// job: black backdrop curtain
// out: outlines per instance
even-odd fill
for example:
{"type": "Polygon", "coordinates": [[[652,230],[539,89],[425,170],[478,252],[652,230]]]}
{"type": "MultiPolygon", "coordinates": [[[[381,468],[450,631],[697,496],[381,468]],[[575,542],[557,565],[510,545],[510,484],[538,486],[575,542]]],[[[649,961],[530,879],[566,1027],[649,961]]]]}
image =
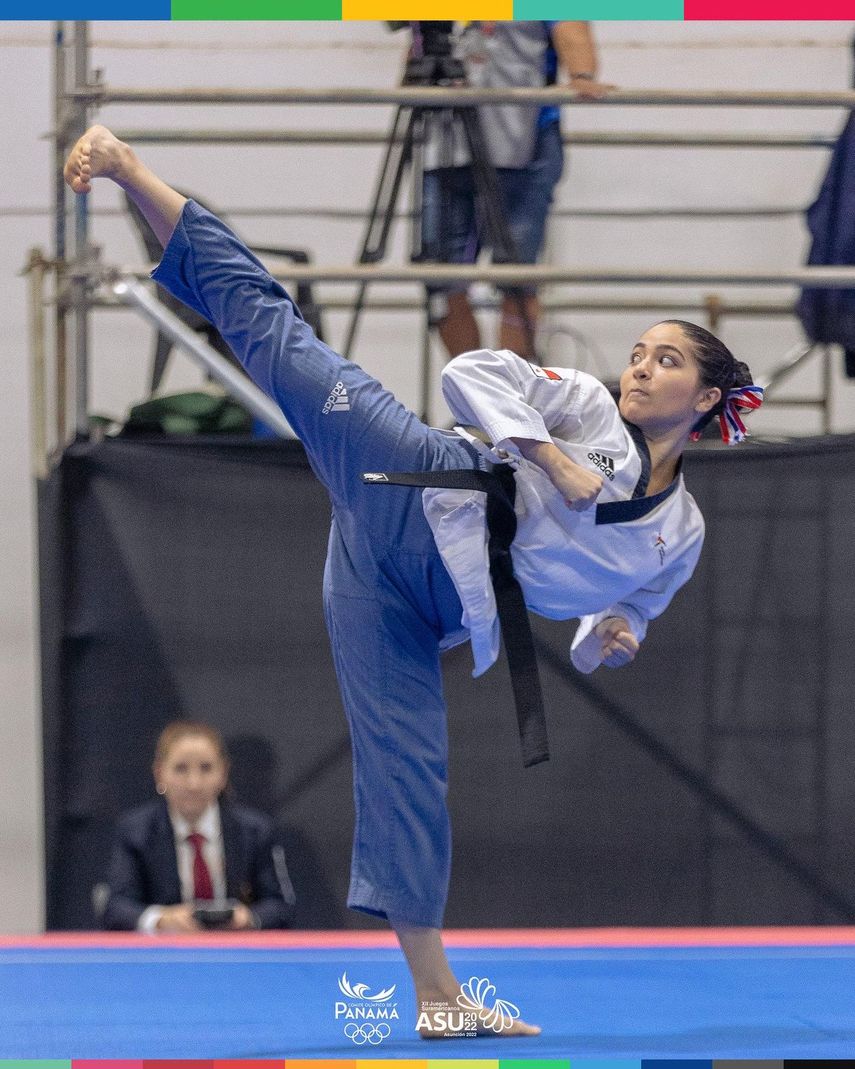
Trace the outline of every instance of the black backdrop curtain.
{"type": "MultiPolygon", "coordinates": [[[[447,926],[533,926],[836,923],[853,920],[851,874],[855,869],[855,744],[853,635],[855,438],[691,453],[684,472],[707,520],[707,545],[694,580],[653,626],[635,665],[579,678],[566,665],[574,624],[536,620],[553,760],[522,770],[509,683],[503,663],[475,682],[467,645],[445,657],[452,762],[450,795],[455,849],[447,926]]],[[[212,440],[116,440],[72,445],[40,492],[41,567],[48,927],[91,927],[91,888],[104,877],[114,817],[152,794],[150,767],[155,737],[168,720],[187,715],[216,723],[231,745],[234,794],[274,816],[299,898],[297,924],[303,927],[371,926],[376,922],[345,910],[352,819],[350,753],[319,601],[330,506],[298,443],[212,440]]]]}

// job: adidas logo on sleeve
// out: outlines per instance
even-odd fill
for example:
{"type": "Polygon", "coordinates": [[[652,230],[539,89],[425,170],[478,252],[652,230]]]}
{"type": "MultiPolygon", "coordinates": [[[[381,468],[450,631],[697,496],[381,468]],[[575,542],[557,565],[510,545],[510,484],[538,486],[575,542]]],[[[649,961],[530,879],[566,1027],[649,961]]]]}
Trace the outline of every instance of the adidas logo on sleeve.
{"type": "Polygon", "coordinates": [[[337,382],[323,407],[322,412],[324,415],[328,414],[332,411],[349,411],[350,407],[347,389],[342,382],[337,382]]]}
{"type": "Polygon", "coordinates": [[[613,458],[597,453],[589,452],[587,456],[594,466],[604,474],[610,481],[614,481],[614,462],[613,458]]]}

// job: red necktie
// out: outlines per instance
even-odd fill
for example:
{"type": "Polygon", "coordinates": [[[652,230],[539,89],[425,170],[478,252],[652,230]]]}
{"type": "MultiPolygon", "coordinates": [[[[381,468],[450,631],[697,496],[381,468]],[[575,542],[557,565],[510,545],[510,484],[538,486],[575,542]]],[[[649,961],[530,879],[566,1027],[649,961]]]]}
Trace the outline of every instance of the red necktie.
{"type": "Polygon", "coordinates": [[[210,871],[202,852],[202,844],[206,841],[206,837],[197,831],[187,835],[187,840],[194,848],[193,866],[194,900],[213,900],[215,896],[210,871]]]}

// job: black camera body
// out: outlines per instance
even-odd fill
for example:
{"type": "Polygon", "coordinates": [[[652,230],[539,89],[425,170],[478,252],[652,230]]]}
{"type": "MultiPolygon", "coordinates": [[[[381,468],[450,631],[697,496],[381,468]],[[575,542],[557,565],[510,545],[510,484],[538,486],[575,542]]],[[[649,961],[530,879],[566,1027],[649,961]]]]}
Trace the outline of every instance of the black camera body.
{"type": "Polygon", "coordinates": [[[424,56],[447,56],[452,54],[452,43],[451,36],[454,25],[453,21],[416,21],[413,35],[418,34],[421,39],[421,49],[424,56]]]}
{"type": "Polygon", "coordinates": [[[403,85],[421,85],[428,86],[458,84],[466,84],[465,68],[460,60],[453,55],[452,33],[454,25],[453,21],[416,20],[411,22],[386,22],[392,31],[410,27],[413,41],[403,81],[403,85]]]}

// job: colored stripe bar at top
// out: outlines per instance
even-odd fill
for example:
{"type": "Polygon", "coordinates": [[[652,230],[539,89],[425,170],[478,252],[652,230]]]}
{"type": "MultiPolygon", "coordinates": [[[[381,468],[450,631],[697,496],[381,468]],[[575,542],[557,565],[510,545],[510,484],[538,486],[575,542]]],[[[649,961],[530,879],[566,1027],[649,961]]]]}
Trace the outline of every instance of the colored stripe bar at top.
{"type": "Polygon", "coordinates": [[[119,10],[114,0],[32,0],[27,6],[2,4],[2,17],[7,20],[124,20],[236,21],[377,20],[391,19],[524,20],[542,19],[637,20],[653,21],[668,20],[852,20],[852,0],[126,0],[119,10]]]}

